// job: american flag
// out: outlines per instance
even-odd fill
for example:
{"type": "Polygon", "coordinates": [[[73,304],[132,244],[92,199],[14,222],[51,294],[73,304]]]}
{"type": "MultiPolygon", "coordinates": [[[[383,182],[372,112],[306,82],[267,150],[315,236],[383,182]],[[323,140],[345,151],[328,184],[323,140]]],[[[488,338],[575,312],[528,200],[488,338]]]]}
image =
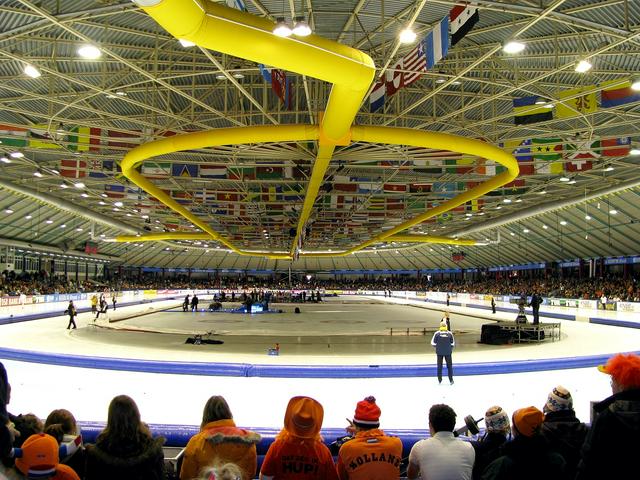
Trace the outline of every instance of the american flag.
{"type": "Polygon", "coordinates": [[[426,70],[426,58],[424,48],[424,43],[422,41],[406,55],[395,63],[386,73],[386,94],[390,96],[396,93],[398,90],[411,84],[420,78],[420,74],[426,70]]]}

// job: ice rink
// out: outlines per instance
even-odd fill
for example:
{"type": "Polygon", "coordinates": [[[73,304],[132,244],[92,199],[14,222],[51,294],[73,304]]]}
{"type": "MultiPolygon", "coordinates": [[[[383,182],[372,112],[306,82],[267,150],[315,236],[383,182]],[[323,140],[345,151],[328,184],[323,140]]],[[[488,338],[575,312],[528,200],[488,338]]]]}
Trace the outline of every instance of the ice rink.
{"type": "MultiPolygon", "coordinates": [[[[609,379],[592,367],[501,374],[455,375],[455,385],[449,385],[446,376],[441,386],[433,376],[382,378],[279,378],[189,375],[72,367],[3,359],[12,385],[11,413],[34,413],[43,419],[54,408],[67,408],[81,421],[106,421],[107,406],[112,397],[125,392],[138,403],[144,420],[151,424],[199,425],[204,404],[210,395],[223,395],[230,404],[237,424],[249,427],[280,427],[288,399],[295,395],[310,395],[325,405],[324,427],[343,427],[352,415],[357,401],[374,394],[382,410],[381,426],[388,429],[426,429],[426,413],[433,403],[447,403],[457,411],[460,425],[465,414],[481,418],[488,407],[497,404],[509,411],[532,404],[541,409],[550,390],[560,383],[571,391],[578,417],[588,422],[591,403],[610,395],[609,379]]],[[[442,316],[442,305],[393,299],[362,297],[338,297],[319,304],[272,304],[271,309],[283,309],[283,313],[252,315],[218,312],[182,312],[178,301],[157,302],[152,311],[148,305],[125,307],[110,313],[112,323],[104,320],[94,323],[91,313],[80,313],[77,330],[66,330],[67,317],[56,317],[1,326],[2,347],[17,350],[54,353],[87,358],[91,357],[149,360],[162,372],[163,366],[182,363],[207,364],[222,362],[263,365],[353,366],[384,365],[435,365],[435,354],[429,342],[442,316]],[[225,342],[217,345],[187,345],[184,340],[197,333],[225,342]],[[280,344],[280,356],[266,355],[276,342],[280,344]],[[294,306],[300,306],[301,314],[293,313],[294,306]]],[[[510,345],[479,344],[481,325],[497,318],[513,320],[513,314],[451,306],[451,321],[457,344],[453,357],[454,370],[464,364],[558,359],[560,365],[573,358],[637,350],[640,343],[640,330],[555,319],[541,319],[561,323],[561,341],[510,345]]]]}

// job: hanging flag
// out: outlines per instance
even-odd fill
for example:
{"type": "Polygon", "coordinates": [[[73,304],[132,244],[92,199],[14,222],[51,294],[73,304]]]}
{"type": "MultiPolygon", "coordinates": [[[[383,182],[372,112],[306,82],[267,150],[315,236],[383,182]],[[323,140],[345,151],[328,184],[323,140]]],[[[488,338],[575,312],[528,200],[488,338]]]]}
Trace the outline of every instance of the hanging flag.
{"type": "Polygon", "coordinates": [[[214,178],[223,179],[227,178],[227,166],[218,164],[200,164],[199,169],[199,173],[201,178],[214,178]]]}
{"type": "Polygon", "coordinates": [[[225,2],[228,7],[236,9],[244,12],[248,11],[246,6],[243,0],[225,0],[225,2]]]}
{"type": "Polygon", "coordinates": [[[125,196],[125,189],[124,185],[117,184],[111,185],[107,184],[104,188],[105,190],[105,194],[110,198],[124,198],[125,196]]]}
{"type": "Polygon", "coordinates": [[[410,193],[427,193],[431,191],[431,184],[427,183],[414,183],[410,184],[409,189],[410,193]]]}
{"type": "Polygon", "coordinates": [[[337,176],[334,178],[334,182],[333,186],[334,190],[341,192],[350,192],[354,193],[358,191],[358,184],[354,182],[350,182],[348,177],[337,176]]]}
{"type": "Polygon", "coordinates": [[[631,87],[631,81],[629,80],[621,84],[619,79],[600,83],[600,86],[604,88],[601,92],[601,106],[604,108],[611,108],[626,104],[640,101],[640,91],[633,90],[631,87]]]}
{"type": "Polygon", "coordinates": [[[281,179],[283,178],[283,167],[263,166],[256,166],[256,179],[260,180],[281,179]]]}
{"type": "Polygon", "coordinates": [[[386,84],[384,80],[380,79],[375,84],[369,98],[370,102],[370,110],[372,113],[383,107],[385,102],[386,84]]]}
{"type": "Polygon", "coordinates": [[[585,171],[593,168],[593,164],[592,160],[600,158],[601,154],[599,153],[601,145],[599,139],[576,137],[570,140],[571,143],[565,144],[566,157],[567,161],[565,164],[566,171],[570,172],[585,171]]]}
{"type": "Polygon", "coordinates": [[[369,199],[369,205],[367,206],[367,210],[385,210],[385,208],[386,202],[384,197],[373,197],[369,199]]]}
{"type": "Polygon", "coordinates": [[[608,157],[613,157],[626,156],[630,153],[631,147],[631,141],[630,137],[622,137],[620,138],[602,139],[600,143],[601,143],[601,155],[608,157]]]}
{"type": "Polygon", "coordinates": [[[291,81],[283,70],[275,68],[271,70],[271,81],[272,89],[276,95],[284,105],[287,110],[291,110],[293,108],[292,87],[291,81]]]}
{"type": "Polygon", "coordinates": [[[589,114],[597,111],[597,103],[596,92],[594,91],[580,95],[570,99],[565,99],[568,97],[572,97],[586,91],[596,89],[595,85],[587,86],[558,92],[558,98],[560,101],[556,106],[556,118],[570,118],[580,115],[589,114]]]}
{"type": "Polygon", "coordinates": [[[258,64],[260,72],[264,79],[264,80],[270,84],[272,83],[272,78],[271,73],[272,69],[262,64],[258,64]]]}
{"type": "Polygon", "coordinates": [[[198,164],[187,164],[173,163],[172,166],[172,176],[177,177],[198,177],[198,164]]]}
{"type": "Polygon", "coordinates": [[[161,178],[166,178],[170,176],[171,172],[171,163],[167,162],[144,162],[141,169],[141,173],[148,178],[156,179],[161,178]]]}
{"type": "Polygon", "coordinates": [[[60,175],[66,178],[81,178],[86,176],[87,162],[83,160],[77,159],[72,159],[64,160],[64,159],[60,161],[60,175]]]}
{"type": "Polygon", "coordinates": [[[533,155],[531,149],[532,142],[530,138],[523,140],[508,140],[503,143],[500,143],[500,147],[505,149],[506,151],[514,156],[518,162],[520,171],[519,176],[527,175],[531,175],[535,174],[535,166],[533,160],[533,155]]]}
{"type": "Polygon", "coordinates": [[[464,190],[464,184],[460,182],[433,182],[432,192],[436,194],[441,198],[449,199],[455,197],[458,193],[458,191],[464,190]]]}
{"type": "Polygon", "coordinates": [[[57,126],[52,124],[50,127],[48,124],[34,124],[29,131],[29,147],[40,149],[63,149],[62,145],[54,142],[58,141],[62,141],[64,137],[62,130],[57,131],[57,126]]]}
{"type": "Polygon", "coordinates": [[[416,173],[420,173],[438,175],[442,174],[443,161],[439,159],[414,159],[412,162],[414,166],[414,170],[416,173]]]}
{"type": "Polygon", "coordinates": [[[130,149],[134,147],[140,143],[140,136],[142,132],[138,134],[134,134],[122,132],[114,130],[108,130],[107,135],[107,143],[108,147],[113,148],[119,148],[130,149]],[[129,139],[129,141],[121,141],[118,139],[129,139]]]}
{"type": "Polygon", "coordinates": [[[482,199],[473,199],[465,204],[465,211],[470,212],[474,212],[479,211],[481,210],[483,205],[484,205],[484,200],[482,199]]]}
{"type": "Polygon", "coordinates": [[[404,210],[405,207],[404,202],[402,198],[387,198],[386,203],[386,209],[389,210],[404,210]]]}
{"type": "Polygon", "coordinates": [[[563,141],[558,138],[549,138],[539,139],[533,138],[532,143],[533,158],[536,160],[557,160],[561,158],[562,146],[563,141]]]}
{"type": "Polygon", "coordinates": [[[109,160],[89,159],[88,161],[87,159],[88,176],[94,178],[105,178],[113,174],[115,162],[113,160],[109,160]]]}
{"type": "Polygon", "coordinates": [[[444,159],[445,171],[448,173],[456,173],[460,174],[472,172],[475,162],[475,158],[459,158],[455,159],[444,159]]]}
{"type": "Polygon", "coordinates": [[[386,71],[386,95],[390,96],[394,94],[399,90],[410,85],[419,79],[421,72],[426,71],[426,59],[423,42],[419,42],[417,46],[412,49],[409,53],[400,59],[390,68],[386,71]]]}
{"type": "Polygon", "coordinates": [[[125,197],[130,200],[133,200],[138,201],[142,200],[143,194],[143,193],[142,189],[135,187],[137,188],[127,188],[126,191],[125,197]]]}
{"type": "Polygon", "coordinates": [[[233,180],[250,180],[255,179],[255,167],[235,166],[227,166],[226,178],[233,180]]]}
{"type": "Polygon", "coordinates": [[[513,99],[514,125],[524,125],[553,120],[553,109],[546,106],[537,104],[541,99],[541,97],[535,96],[530,96],[526,97],[513,99]]]}
{"type": "Polygon", "coordinates": [[[100,128],[90,127],[90,137],[89,144],[90,144],[89,151],[99,151],[101,148],[102,138],[102,131],[100,128]]]}
{"type": "Polygon", "coordinates": [[[28,130],[24,128],[10,126],[8,125],[0,125],[0,143],[2,146],[21,147],[26,147],[28,142],[27,138],[28,134],[28,130]]]}
{"type": "Polygon", "coordinates": [[[88,151],[91,143],[91,129],[87,127],[76,126],[71,128],[71,129],[67,136],[68,148],[73,151],[88,151]]]}
{"type": "Polygon", "coordinates": [[[452,8],[449,14],[450,22],[451,44],[453,46],[457,44],[475,25],[479,20],[479,13],[477,7],[467,4],[462,5],[457,5],[452,8]]]}
{"type": "Polygon", "coordinates": [[[490,176],[494,176],[507,170],[504,166],[495,161],[482,159],[478,168],[478,173],[484,175],[490,176]]]}
{"type": "Polygon", "coordinates": [[[427,35],[424,40],[425,45],[426,63],[427,69],[432,69],[441,59],[447,55],[448,51],[448,43],[449,39],[448,35],[449,23],[449,17],[445,16],[427,35]]]}
{"type": "Polygon", "coordinates": [[[406,193],[407,191],[407,186],[406,184],[398,183],[385,183],[383,186],[383,191],[387,193],[406,193]]]}

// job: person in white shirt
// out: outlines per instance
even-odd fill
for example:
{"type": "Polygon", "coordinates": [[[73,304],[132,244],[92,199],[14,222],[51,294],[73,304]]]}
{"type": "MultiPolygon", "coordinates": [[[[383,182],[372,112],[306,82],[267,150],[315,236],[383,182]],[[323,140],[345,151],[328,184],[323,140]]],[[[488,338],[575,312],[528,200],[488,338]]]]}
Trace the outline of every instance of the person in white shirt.
{"type": "Polygon", "coordinates": [[[475,458],[475,452],[471,443],[459,439],[454,436],[456,414],[452,408],[444,404],[437,404],[432,406],[429,412],[429,426],[431,438],[418,441],[410,450],[407,478],[413,480],[420,476],[424,479],[433,480],[471,480],[475,458]]]}

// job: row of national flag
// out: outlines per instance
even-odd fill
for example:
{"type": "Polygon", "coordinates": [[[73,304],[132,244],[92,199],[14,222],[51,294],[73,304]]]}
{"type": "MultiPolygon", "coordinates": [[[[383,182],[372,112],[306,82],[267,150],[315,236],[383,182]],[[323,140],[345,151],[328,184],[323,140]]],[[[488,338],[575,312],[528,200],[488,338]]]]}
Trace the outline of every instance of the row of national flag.
{"type": "Polygon", "coordinates": [[[370,111],[375,112],[384,105],[386,99],[401,89],[410,85],[419,79],[422,73],[432,69],[441,59],[447,56],[449,45],[449,35],[451,35],[451,45],[453,46],[467,34],[479,20],[479,15],[477,7],[467,4],[454,6],[449,14],[440,20],[412,50],[387,69],[385,73],[375,84],[370,95],[370,111]]]}
{"type": "Polygon", "coordinates": [[[601,109],[613,108],[631,103],[640,102],[640,92],[632,89],[630,80],[624,81],[615,80],[604,82],[598,86],[592,85],[558,92],[557,97],[560,102],[554,106],[547,100],[538,96],[530,96],[513,99],[514,124],[519,125],[526,125],[557,119],[569,118],[593,113],[601,109]]]}

